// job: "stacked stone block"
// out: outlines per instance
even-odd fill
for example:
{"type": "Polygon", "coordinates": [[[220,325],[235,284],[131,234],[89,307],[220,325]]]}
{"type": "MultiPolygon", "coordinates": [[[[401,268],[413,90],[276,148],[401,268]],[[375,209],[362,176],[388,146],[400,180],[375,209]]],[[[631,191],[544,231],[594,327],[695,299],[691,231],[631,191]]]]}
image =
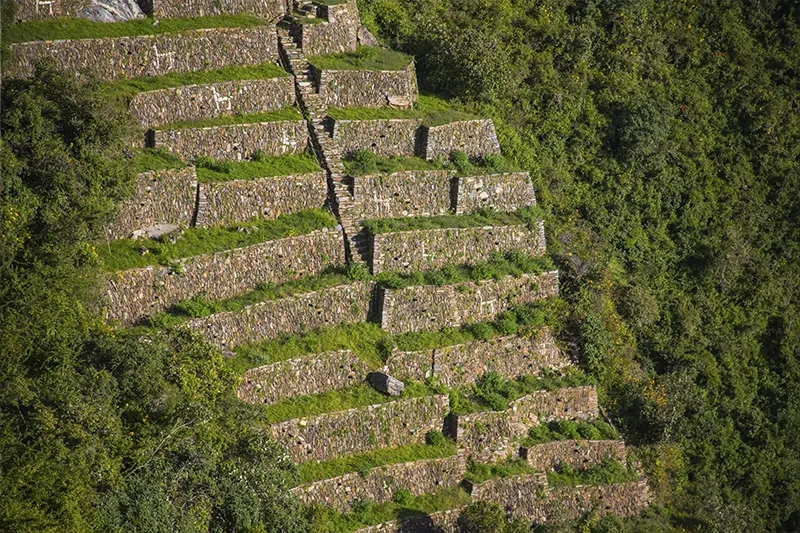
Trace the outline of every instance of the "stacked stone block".
{"type": "Polygon", "coordinates": [[[500,154],[500,147],[492,119],[483,119],[479,120],[460,121],[437,126],[426,127],[424,135],[426,140],[425,149],[425,157],[430,160],[441,156],[446,157],[455,151],[465,152],[470,158],[481,158],[490,154],[500,154]]]}
{"type": "Polygon", "coordinates": [[[256,26],[243,28],[223,28],[192,30],[180,33],[109,38],[29,42],[10,44],[11,57],[6,66],[6,74],[13,78],[26,78],[32,76],[35,62],[48,58],[52,59],[60,70],[77,74],[84,72],[102,79],[112,80],[124,78],[134,78],[217,69],[232,65],[253,66],[278,60],[276,31],[274,26],[256,26]]]}
{"type": "Polygon", "coordinates": [[[294,121],[275,121],[192,128],[154,130],[152,139],[153,147],[162,148],[187,160],[200,156],[207,156],[215,159],[240,160],[252,157],[258,150],[268,155],[282,155],[303,153],[309,147],[306,122],[302,120],[294,121]]]}
{"type": "Polygon", "coordinates": [[[316,56],[337,53],[352,52],[356,50],[358,39],[358,32],[360,25],[358,10],[355,0],[335,5],[318,5],[317,10],[317,17],[323,19],[328,22],[309,24],[299,24],[295,26],[301,48],[306,56],[316,56]]]}
{"type": "Polygon", "coordinates": [[[539,229],[532,231],[525,225],[509,226],[435,229],[431,230],[417,230],[377,234],[372,236],[371,263],[373,274],[390,271],[405,273],[442,267],[448,265],[472,265],[486,260],[489,253],[504,253],[512,251],[519,251],[531,256],[542,256],[545,252],[543,221],[539,221],[539,229]]]}
{"type": "Polygon", "coordinates": [[[447,395],[432,396],[396,401],[306,418],[296,419],[272,425],[270,429],[274,438],[286,447],[292,460],[299,462],[322,460],[365,452],[382,448],[423,443],[428,430],[442,430],[443,421],[449,410],[449,399],[447,395]]]}
{"type": "Polygon", "coordinates": [[[463,480],[466,472],[466,462],[462,455],[443,458],[388,465],[372,469],[365,473],[352,473],[297,487],[291,490],[300,502],[305,505],[316,504],[335,509],[344,513],[351,511],[354,502],[367,500],[377,503],[390,502],[397,489],[404,489],[415,495],[421,495],[457,485],[463,480]]]}
{"type": "Polygon", "coordinates": [[[370,368],[349,350],[343,350],[299,357],[251,369],[244,373],[243,379],[237,390],[240,399],[249,403],[271,404],[297,396],[316,394],[344,388],[363,382],[370,368]]]}
{"type": "Polygon", "coordinates": [[[502,211],[513,211],[523,207],[536,205],[536,200],[529,174],[525,172],[514,172],[516,173],[489,174],[470,176],[456,177],[455,206],[456,214],[465,214],[487,207],[502,211]]]}
{"type": "Polygon", "coordinates": [[[403,352],[395,351],[388,358],[385,369],[388,374],[403,378],[409,378],[421,381],[434,375],[443,385],[450,387],[465,385],[472,383],[488,372],[495,372],[507,379],[513,379],[526,375],[537,375],[544,369],[556,370],[569,366],[570,362],[558,349],[548,327],[544,327],[535,336],[529,337],[510,336],[426,350],[403,352]]]}
{"type": "Polygon", "coordinates": [[[282,0],[152,0],[152,13],[155,18],[170,18],[216,16],[221,15],[248,14],[274,21],[286,14],[286,3],[282,0]]]}
{"type": "Polygon", "coordinates": [[[529,447],[520,448],[520,458],[524,460],[534,469],[538,471],[551,471],[562,465],[568,465],[579,470],[585,470],[597,466],[607,459],[612,459],[624,464],[627,457],[624,442],[620,440],[602,440],[598,441],[584,440],[566,440],[544,443],[529,447]]]}
{"type": "Polygon", "coordinates": [[[260,218],[273,219],[283,215],[314,208],[323,208],[327,199],[327,185],[324,171],[313,173],[248,180],[203,183],[199,184],[199,196],[202,201],[198,206],[196,225],[200,227],[207,227],[232,224],[260,218]]]}
{"type": "Polygon", "coordinates": [[[268,79],[257,79],[230,81],[209,84],[191,85],[141,92],[135,95],[130,104],[130,112],[143,128],[151,128],[178,122],[210,119],[218,117],[259,113],[271,111],[295,104],[295,97],[292,77],[287,76],[268,79]]]}
{"type": "Polygon", "coordinates": [[[333,267],[344,267],[344,257],[341,234],[333,230],[312,232],[306,235],[264,242],[242,248],[195,256],[179,260],[169,267],[148,267],[118,272],[111,275],[106,287],[107,299],[106,318],[128,324],[134,323],[142,318],[166,309],[180,301],[199,295],[212,299],[225,299],[252,290],[265,283],[281,283],[303,276],[318,274],[333,267]]]}
{"type": "Polygon", "coordinates": [[[289,334],[294,334],[323,327],[367,321],[374,284],[370,282],[358,282],[263,302],[246,307],[240,311],[218,313],[207,317],[195,319],[187,323],[187,327],[201,336],[209,343],[223,350],[229,350],[238,345],[266,340],[289,334]]]}
{"type": "Polygon", "coordinates": [[[398,290],[381,289],[379,296],[380,300],[381,328],[393,333],[404,333],[423,330],[434,330],[493,319],[500,313],[514,306],[533,302],[558,294],[558,271],[552,271],[537,275],[507,276],[500,279],[441,286],[414,286],[398,290]]]}
{"type": "Polygon", "coordinates": [[[326,70],[315,68],[315,77],[321,102],[330,107],[387,107],[392,105],[396,102],[403,102],[410,107],[418,100],[418,90],[415,69],[412,61],[405,69],[393,71],[383,70],[326,70]]]}
{"type": "Polygon", "coordinates": [[[195,211],[197,188],[197,180],[194,166],[177,169],[145,172],[137,175],[134,193],[130,199],[123,203],[118,215],[106,230],[106,238],[111,239],[135,238],[140,230],[159,224],[166,224],[185,227],[191,225],[195,211]]]}

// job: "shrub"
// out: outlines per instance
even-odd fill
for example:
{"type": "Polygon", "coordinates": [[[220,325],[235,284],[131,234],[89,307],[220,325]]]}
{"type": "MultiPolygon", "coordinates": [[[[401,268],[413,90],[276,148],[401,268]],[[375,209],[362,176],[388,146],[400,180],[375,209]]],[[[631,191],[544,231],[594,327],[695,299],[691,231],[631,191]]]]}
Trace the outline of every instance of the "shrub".
{"type": "Polygon", "coordinates": [[[484,501],[478,501],[472,503],[463,510],[457,521],[457,525],[459,533],[503,533],[506,525],[505,511],[496,504],[484,501]]]}
{"type": "Polygon", "coordinates": [[[426,444],[433,446],[439,446],[443,445],[447,442],[446,438],[441,431],[435,430],[431,430],[426,433],[425,439],[426,444]]]}

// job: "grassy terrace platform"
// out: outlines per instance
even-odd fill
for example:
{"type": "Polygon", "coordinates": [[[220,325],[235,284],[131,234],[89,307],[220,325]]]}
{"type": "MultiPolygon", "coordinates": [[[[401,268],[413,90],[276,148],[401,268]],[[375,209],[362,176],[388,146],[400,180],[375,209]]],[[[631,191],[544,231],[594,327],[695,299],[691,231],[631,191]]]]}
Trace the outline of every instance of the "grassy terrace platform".
{"type": "MultiPolygon", "coordinates": [[[[547,472],[547,480],[549,485],[553,487],[583,485],[605,485],[635,481],[639,478],[634,470],[613,459],[606,459],[601,464],[585,470],[578,470],[568,465],[563,465],[555,472],[547,472]]],[[[479,483],[492,479],[509,477],[536,473],[534,469],[523,460],[512,460],[499,463],[469,463],[465,478],[472,483],[479,483]]]]}
{"type": "Polygon", "coordinates": [[[129,159],[129,163],[135,173],[141,173],[149,171],[164,170],[180,168],[187,165],[177,156],[162,149],[149,148],[137,149],[129,159]]]}
{"type": "Polygon", "coordinates": [[[425,125],[434,126],[453,122],[480,119],[481,117],[459,109],[444,99],[433,95],[420,94],[415,107],[409,110],[386,108],[330,108],[327,112],[330,117],[336,120],[364,120],[387,119],[420,119],[425,125]]]}
{"type": "Polygon", "coordinates": [[[275,156],[269,156],[257,154],[252,160],[240,161],[220,161],[204,157],[195,159],[194,163],[197,168],[197,176],[199,181],[204,183],[221,182],[236,180],[251,180],[272,177],[319,172],[321,169],[315,156],[309,153],[275,156]]]}
{"type": "Polygon", "coordinates": [[[154,129],[165,130],[200,128],[240,124],[281,121],[291,121],[302,120],[303,116],[298,107],[294,106],[289,106],[277,110],[260,113],[228,116],[223,116],[202,120],[184,121],[163,125],[154,129]]]}
{"type": "Polygon", "coordinates": [[[328,212],[317,208],[282,216],[274,220],[256,220],[232,226],[202,229],[186,229],[176,242],[149,240],[121,239],[97,245],[97,253],[106,271],[116,271],[153,265],[167,266],[176,259],[226,250],[296,235],[300,235],[324,228],[333,228],[336,224],[336,219],[328,212]]]}
{"type": "Polygon", "coordinates": [[[442,215],[430,217],[408,217],[367,220],[362,223],[364,228],[371,234],[377,234],[404,231],[493,226],[520,225],[526,225],[533,229],[542,216],[541,210],[536,206],[532,206],[519,209],[514,212],[502,212],[485,209],[467,215],[442,215]]]}
{"type": "Polygon", "coordinates": [[[171,33],[200,29],[246,27],[271,24],[267,21],[250,15],[229,15],[188,18],[166,19],[158,20],[158,25],[154,25],[155,19],[148,18],[115,23],[94,22],[89,20],[64,18],[52,20],[23,22],[11,25],[2,37],[3,44],[42,40],[56,40],[119,37],[171,33]]]}
{"type": "Polygon", "coordinates": [[[457,175],[463,176],[521,171],[518,167],[500,155],[490,154],[483,158],[470,160],[467,155],[462,152],[454,152],[448,159],[440,158],[429,160],[421,157],[407,156],[379,157],[368,150],[359,150],[343,159],[346,172],[352,176],[361,176],[379,174],[390,174],[395,172],[406,171],[451,170],[457,175]]]}
{"type": "Polygon", "coordinates": [[[113,82],[104,83],[101,88],[103,92],[113,98],[124,100],[129,100],[137,93],[177,87],[188,85],[198,85],[240,80],[268,79],[289,76],[287,72],[277,65],[269,63],[256,66],[231,66],[220,69],[187,73],[177,73],[161,76],[133,79],[125,79],[113,82]]]}
{"type": "Polygon", "coordinates": [[[403,53],[382,48],[359,45],[355,52],[330,54],[308,58],[309,63],[323,70],[403,70],[413,61],[412,57],[403,53]]]}
{"type": "Polygon", "coordinates": [[[577,421],[563,420],[551,422],[530,428],[527,436],[522,442],[522,446],[532,446],[548,442],[563,440],[617,440],[621,437],[612,426],[603,420],[597,419],[590,421],[577,421]]]}

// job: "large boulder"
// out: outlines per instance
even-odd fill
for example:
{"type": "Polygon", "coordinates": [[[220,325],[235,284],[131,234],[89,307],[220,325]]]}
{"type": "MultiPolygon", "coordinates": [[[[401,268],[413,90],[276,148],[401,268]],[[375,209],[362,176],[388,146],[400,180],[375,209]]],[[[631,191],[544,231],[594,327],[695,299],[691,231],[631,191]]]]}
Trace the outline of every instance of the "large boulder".
{"type": "Polygon", "coordinates": [[[134,0],[90,0],[87,6],[80,10],[77,14],[78,17],[98,22],[119,22],[136,19],[144,18],[145,16],[140,7],[134,0]]]}
{"type": "Polygon", "coordinates": [[[382,393],[394,396],[399,396],[402,392],[404,388],[404,383],[401,381],[393,377],[381,372],[373,372],[367,375],[367,380],[370,385],[377,390],[382,393]]]}

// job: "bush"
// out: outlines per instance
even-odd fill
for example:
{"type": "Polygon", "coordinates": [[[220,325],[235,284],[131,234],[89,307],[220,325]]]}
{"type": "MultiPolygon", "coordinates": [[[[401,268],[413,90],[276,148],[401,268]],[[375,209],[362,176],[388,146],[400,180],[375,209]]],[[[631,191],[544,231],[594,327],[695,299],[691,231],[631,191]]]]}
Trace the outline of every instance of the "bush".
{"type": "Polygon", "coordinates": [[[470,504],[462,511],[457,521],[457,525],[459,533],[504,533],[506,525],[505,511],[496,504],[484,501],[478,501],[470,504]]]}

